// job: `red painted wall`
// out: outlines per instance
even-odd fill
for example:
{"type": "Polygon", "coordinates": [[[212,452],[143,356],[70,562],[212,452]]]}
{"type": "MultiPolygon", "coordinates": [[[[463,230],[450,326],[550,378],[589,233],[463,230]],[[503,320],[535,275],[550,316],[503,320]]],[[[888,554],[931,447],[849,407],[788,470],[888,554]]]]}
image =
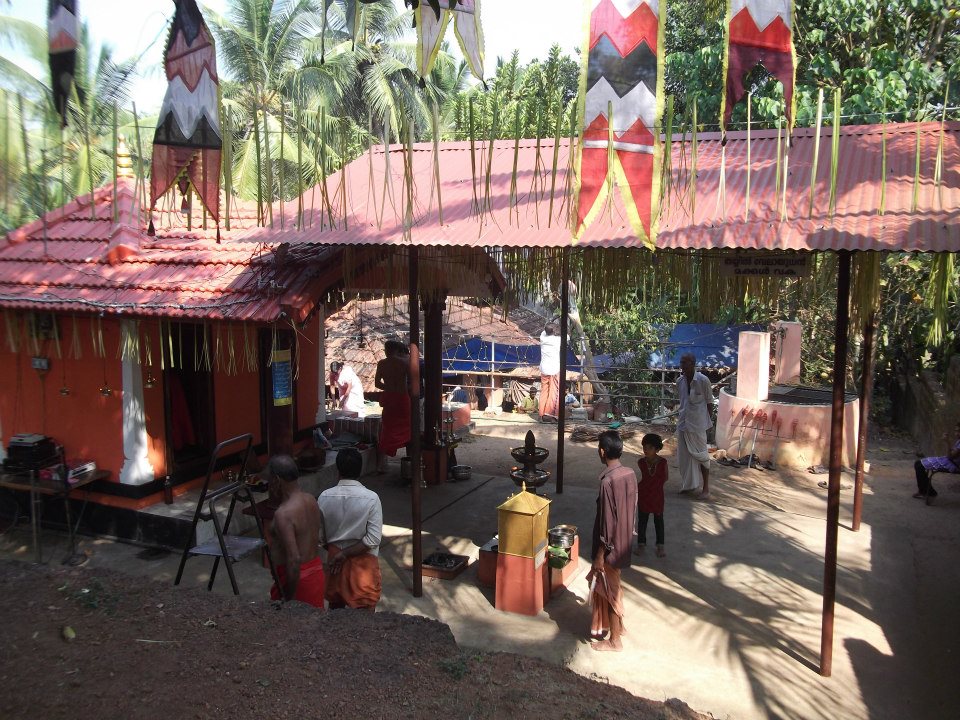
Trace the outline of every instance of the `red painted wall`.
{"type": "MultiPolygon", "coordinates": [[[[91,328],[96,332],[97,323],[87,318],[77,318],[77,334],[80,340],[80,359],[69,357],[74,332],[72,317],[58,317],[62,359],[57,357],[56,343],[51,339],[38,341],[36,348],[25,330],[25,314],[19,318],[20,336],[18,353],[12,352],[7,344],[5,328],[0,349],[0,423],[4,448],[13,434],[31,432],[48,435],[64,445],[68,456],[93,459],[99,468],[111,471],[111,480],[117,481],[123,462],[122,420],[122,369],[117,354],[120,332],[119,320],[104,319],[101,324],[106,358],[99,358],[94,351],[91,328]],[[49,358],[50,370],[43,375],[31,368],[31,358],[35,355],[49,358]],[[105,397],[99,390],[106,383],[112,393],[105,397]],[[67,387],[69,394],[61,396],[60,387],[67,387]]],[[[216,434],[218,442],[246,432],[253,433],[255,444],[266,441],[261,432],[259,373],[242,371],[233,376],[221,371],[213,373],[216,434]]],[[[141,370],[144,383],[152,373],[155,387],[143,389],[150,461],[158,478],[165,474],[165,417],[162,373],[159,366],[159,337],[155,321],[144,321],[141,326],[141,339],[149,332],[153,347],[152,368],[143,363],[141,370]]],[[[317,406],[320,323],[315,317],[304,330],[300,340],[299,376],[296,383],[297,428],[305,428],[314,424],[317,406]]]]}
{"type": "Polygon", "coordinates": [[[73,333],[73,323],[70,317],[59,317],[60,350],[64,358],[58,358],[54,339],[38,340],[36,346],[24,328],[26,314],[20,314],[20,347],[17,353],[11,352],[4,333],[0,361],[0,418],[4,448],[13,434],[31,432],[48,435],[64,445],[68,456],[95,460],[99,468],[110,470],[115,480],[123,462],[121,388],[121,363],[116,357],[119,335],[119,324],[107,320],[101,322],[106,359],[94,355],[90,320],[78,318],[77,327],[81,350],[80,359],[69,357],[73,333]],[[31,368],[32,356],[49,357],[50,369],[44,375],[31,368]],[[112,393],[105,397],[100,391],[105,379],[112,393]],[[69,389],[69,395],[60,395],[61,386],[69,389]]]}
{"type": "Polygon", "coordinates": [[[260,410],[260,382],[258,373],[242,371],[232,376],[222,372],[214,374],[214,392],[216,435],[218,442],[246,433],[252,433],[254,445],[262,441],[260,410]]]}

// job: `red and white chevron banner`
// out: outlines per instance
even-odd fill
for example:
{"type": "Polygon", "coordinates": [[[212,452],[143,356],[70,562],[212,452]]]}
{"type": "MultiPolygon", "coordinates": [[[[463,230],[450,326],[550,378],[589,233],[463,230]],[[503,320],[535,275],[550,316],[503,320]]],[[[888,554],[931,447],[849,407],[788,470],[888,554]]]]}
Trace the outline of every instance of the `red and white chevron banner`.
{"type": "Polygon", "coordinates": [[[222,137],[219,118],[219,81],[217,73],[216,54],[213,38],[203,19],[195,0],[175,0],[176,10],[165,53],[165,67],[168,85],[161,108],[154,138],[151,175],[151,210],[158,200],[176,181],[184,189],[188,180],[215,222],[219,222],[219,197],[222,137]]]}
{"type": "Polygon", "coordinates": [[[663,68],[662,63],[663,29],[660,0],[589,0],[589,31],[584,54],[586,66],[581,75],[580,93],[582,98],[581,139],[578,156],[578,197],[575,236],[579,237],[601,211],[607,194],[608,176],[612,175],[621,192],[627,214],[635,233],[652,247],[655,235],[655,206],[659,197],[655,168],[659,161],[659,119],[662,114],[663,68]]]}
{"type": "Polygon", "coordinates": [[[794,5],[793,0],[728,0],[726,43],[724,60],[725,78],[725,89],[721,109],[721,129],[725,130],[732,114],[733,106],[747,94],[743,83],[745,76],[759,63],[783,84],[787,127],[792,129],[794,118],[795,61],[792,30],[794,5]]]}

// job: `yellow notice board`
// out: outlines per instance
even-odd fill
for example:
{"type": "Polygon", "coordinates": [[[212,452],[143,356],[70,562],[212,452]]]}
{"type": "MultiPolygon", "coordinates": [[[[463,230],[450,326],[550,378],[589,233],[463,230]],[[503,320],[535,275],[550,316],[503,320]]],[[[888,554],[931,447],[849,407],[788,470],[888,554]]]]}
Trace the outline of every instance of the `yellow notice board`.
{"type": "Polygon", "coordinates": [[[292,375],[291,350],[273,350],[271,366],[272,374],[273,406],[287,406],[292,404],[292,375]]]}

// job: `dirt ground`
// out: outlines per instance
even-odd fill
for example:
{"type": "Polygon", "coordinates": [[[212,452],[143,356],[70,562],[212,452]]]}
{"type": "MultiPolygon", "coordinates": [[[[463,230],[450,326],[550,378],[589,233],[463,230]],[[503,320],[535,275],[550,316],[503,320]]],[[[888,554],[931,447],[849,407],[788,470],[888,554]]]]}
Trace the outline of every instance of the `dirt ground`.
{"type": "Polygon", "coordinates": [[[144,718],[495,718],[529,716],[559,718],[624,718],[678,720],[704,718],[678,701],[656,702],[640,699],[617,687],[590,680],[546,662],[511,654],[460,650],[448,626],[425,618],[386,612],[372,614],[355,611],[320,613],[298,603],[279,609],[266,602],[243,603],[198,589],[132,581],[129,577],[102,570],[64,569],[0,560],[0,618],[0,718],[144,718]]]}
{"type": "MultiPolygon", "coordinates": [[[[193,561],[180,588],[171,586],[178,559],[95,537],[81,541],[91,560],[81,568],[67,571],[56,564],[65,546],[62,534],[49,531],[49,567],[30,566],[29,532],[21,528],[0,540],[0,570],[4,593],[0,598],[0,683],[0,717],[282,717],[294,715],[349,717],[515,717],[530,713],[567,717],[699,717],[691,708],[722,718],[872,720],[955,717],[960,691],[953,677],[960,630],[955,608],[960,589],[960,476],[937,479],[938,499],[931,507],[911,498],[916,444],[907,436],[881,433],[871,436],[864,496],[864,525],[857,534],[850,529],[851,474],[842,477],[837,604],[832,678],[818,675],[824,542],[825,475],[715,466],[712,503],[678,497],[673,443],[664,448],[671,470],[666,502],[667,558],[637,557],[624,575],[629,634],[622,654],[591,652],[585,638],[589,614],[582,574],[533,618],[495,610],[492,591],[476,582],[477,549],[497,531],[496,506],[511,493],[509,448],[520,445],[527,428],[552,452],[545,469],[555,470],[555,428],[510,418],[483,420],[458,450],[459,461],[473,466],[472,481],[429,487],[423,491],[424,553],[443,550],[471,556],[473,565],[453,581],[425,579],[423,598],[411,596],[410,493],[397,485],[397,463],[387,476],[364,479],[384,500],[383,598],[375,616],[273,608],[265,600],[270,575],[255,563],[238,563],[241,597],[233,598],[222,572],[211,595],[203,590],[210,564],[193,561]],[[64,625],[77,631],[73,642],[62,639],[64,625]]],[[[566,443],[564,494],[549,484],[551,523],[575,523],[588,538],[600,466],[594,444],[566,443]]],[[[638,437],[627,443],[628,462],[638,449],[638,437]]],[[[585,570],[589,548],[582,546],[579,564],[585,570]]]]}

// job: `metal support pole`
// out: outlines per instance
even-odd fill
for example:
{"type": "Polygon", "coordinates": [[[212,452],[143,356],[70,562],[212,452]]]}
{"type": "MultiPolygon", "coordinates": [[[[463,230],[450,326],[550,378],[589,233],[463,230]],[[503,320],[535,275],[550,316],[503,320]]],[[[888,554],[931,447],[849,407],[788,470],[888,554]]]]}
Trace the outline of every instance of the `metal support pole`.
{"type": "Polygon", "coordinates": [[[412,466],[411,486],[413,590],[413,597],[423,597],[422,550],[421,459],[421,423],[419,361],[420,309],[418,283],[419,263],[418,248],[412,245],[408,250],[408,308],[410,328],[409,340],[411,352],[411,377],[411,437],[408,451],[412,466]]]}
{"type": "Polygon", "coordinates": [[[868,436],[870,405],[872,399],[873,379],[875,364],[875,350],[876,312],[871,312],[866,321],[863,332],[863,356],[861,386],[859,405],[859,419],[853,509],[852,524],[851,529],[856,532],[860,529],[862,510],[862,496],[865,456],[868,436]]]}
{"type": "Polygon", "coordinates": [[[564,247],[562,258],[561,299],[561,312],[560,337],[561,335],[558,422],[556,469],[556,494],[563,494],[564,460],[564,442],[566,382],[567,369],[568,335],[570,255],[570,247],[564,247]]]}
{"type": "Polygon", "coordinates": [[[825,677],[831,677],[835,602],[836,594],[837,554],[840,496],[841,456],[843,433],[844,400],[849,304],[850,270],[851,262],[849,250],[840,250],[838,254],[839,261],[837,291],[837,308],[836,312],[830,445],[824,579],[820,663],[820,674],[825,677]]]}

